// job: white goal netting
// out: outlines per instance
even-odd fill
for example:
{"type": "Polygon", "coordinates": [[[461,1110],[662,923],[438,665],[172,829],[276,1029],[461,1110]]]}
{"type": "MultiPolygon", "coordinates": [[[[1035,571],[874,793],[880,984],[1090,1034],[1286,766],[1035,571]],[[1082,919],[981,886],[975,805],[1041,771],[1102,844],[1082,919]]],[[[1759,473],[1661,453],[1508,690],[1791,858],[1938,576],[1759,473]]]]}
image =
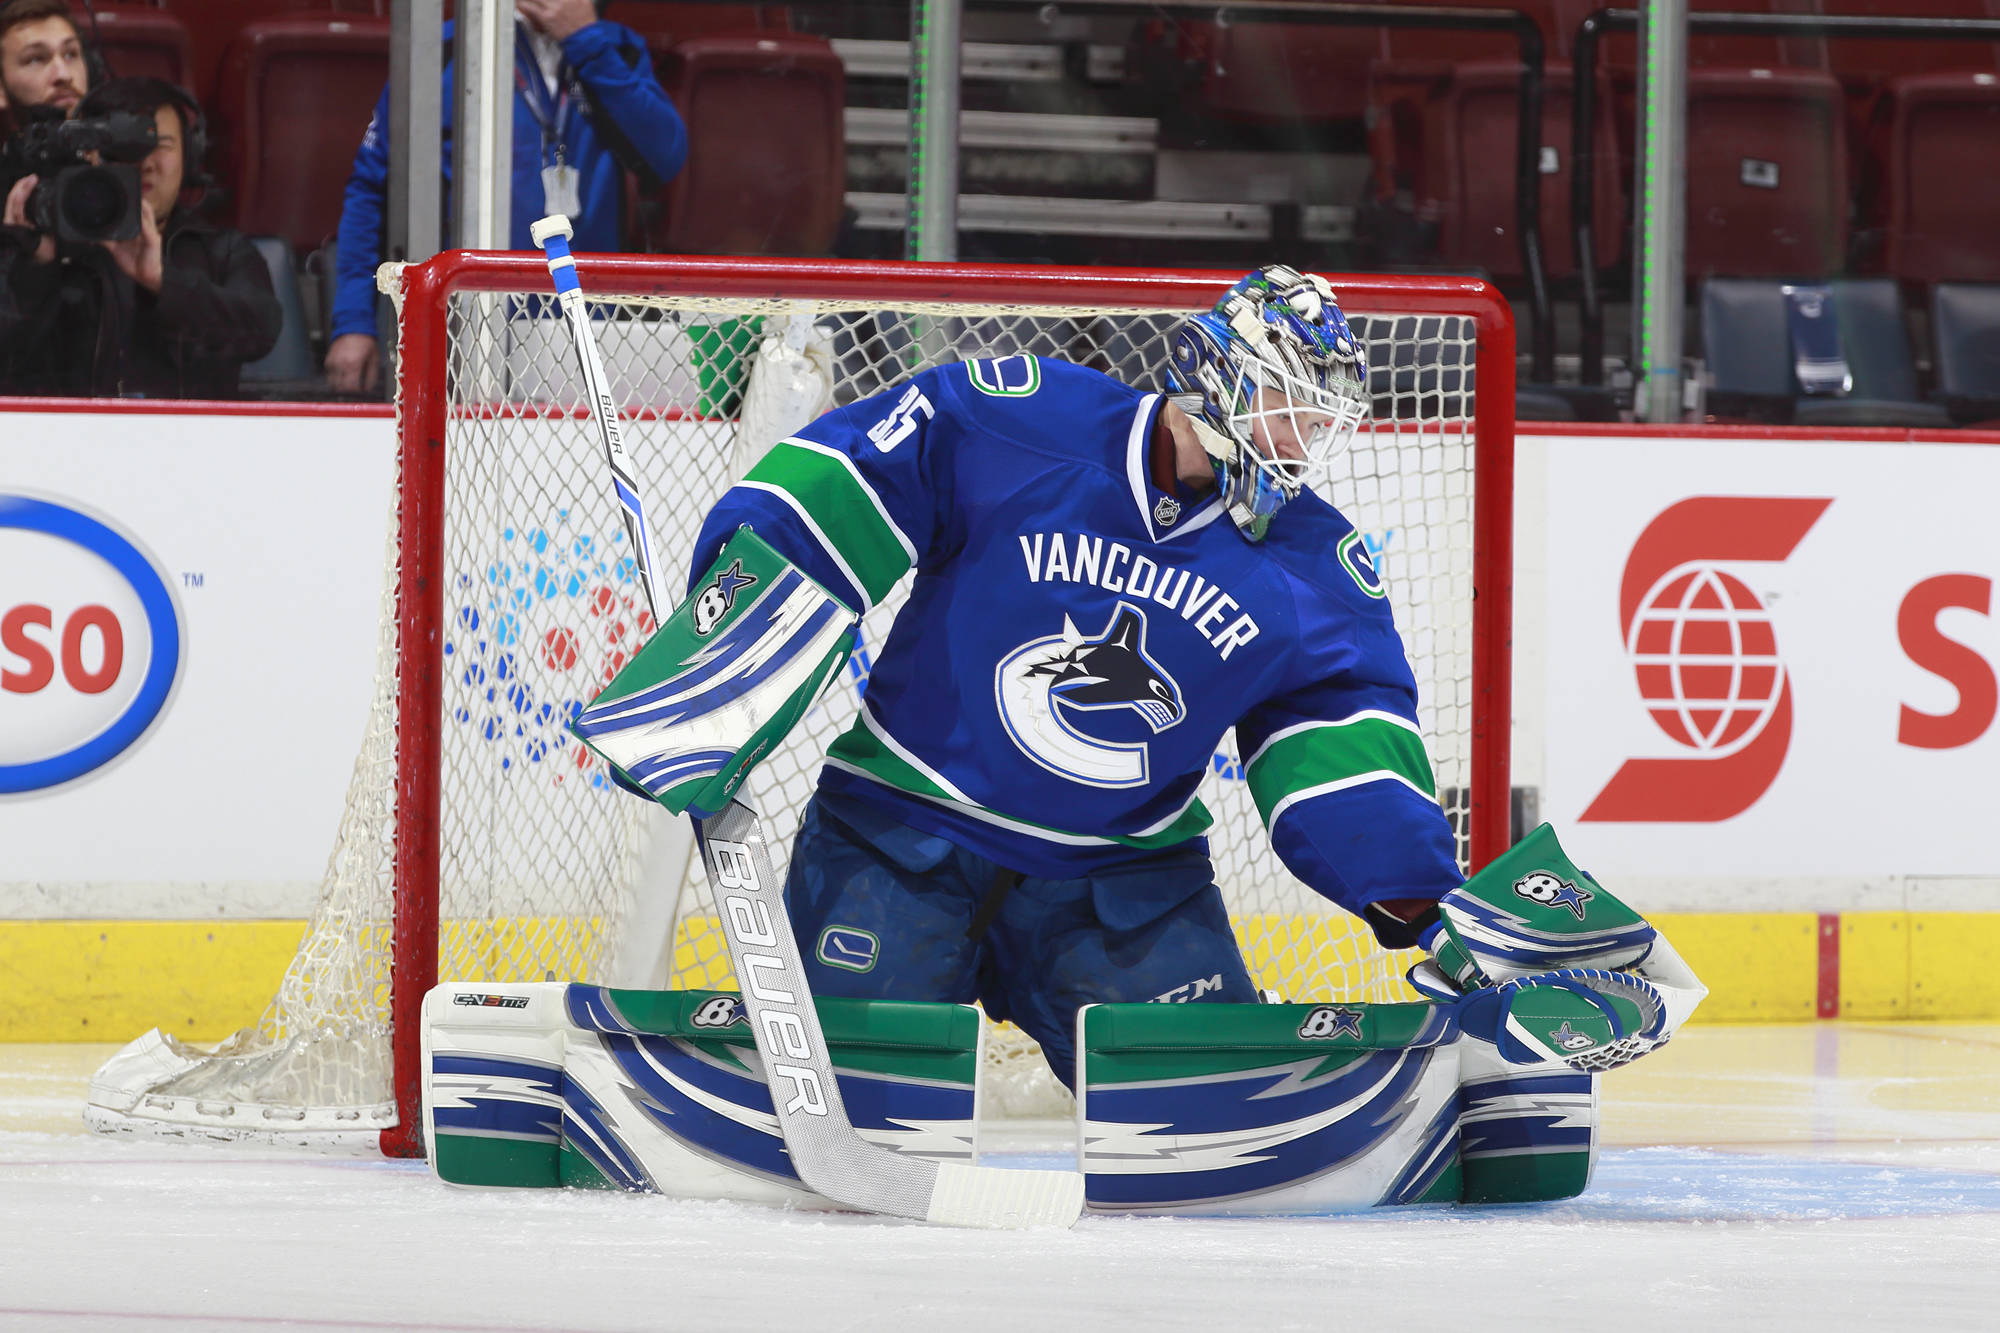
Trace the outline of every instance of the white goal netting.
{"type": "MultiPolygon", "coordinates": [[[[96,1120],[150,1120],[212,1133],[383,1130],[401,1115],[391,1036],[399,945],[407,963],[413,912],[435,912],[438,977],[459,980],[585,979],[619,984],[733,988],[727,956],[682,822],[619,791],[564,727],[651,631],[601,451],[584,406],[573,348],[552,299],[526,270],[514,292],[450,294],[438,310],[447,347],[441,368],[408,364],[399,397],[404,459],[396,502],[402,519],[387,555],[374,706],[320,900],[292,966],[262,1019],[210,1054],[153,1035],[122,1052],[92,1086],[96,1120]],[[401,577],[416,507],[441,514],[441,623],[411,642],[401,577]],[[398,713],[404,688],[418,669],[438,673],[436,769],[398,713]],[[438,843],[434,894],[405,868],[400,921],[396,869],[432,826],[438,843]],[[441,481],[412,465],[418,435],[442,427],[441,481]],[[434,826],[409,801],[428,774],[440,793],[434,826]],[[436,487],[428,506],[413,506],[412,486],[436,487]]],[[[966,282],[920,300],[867,293],[846,299],[658,293],[663,261],[628,261],[648,295],[619,297],[584,264],[581,274],[660,548],[676,572],[703,515],[768,440],[739,438],[745,400],[773,390],[750,372],[767,337],[806,342],[844,405],[940,361],[1026,352],[1084,362],[1134,383],[1154,385],[1186,297],[1151,305],[1081,306],[1065,284],[1017,270],[997,298],[966,282]]],[[[1376,417],[1337,466],[1327,494],[1367,535],[1418,675],[1422,721],[1463,860],[1473,712],[1473,321],[1470,316],[1401,314],[1379,293],[1380,309],[1343,297],[1375,372],[1376,417]]],[[[1245,956],[1259,984],[1290,999],[1405,999],[1404,959],[1382,953],[1363,927],[1293,880],[1271,853],[1233,747],[1217,752],[1201,797],[1216,818],[1210,848],[1245,956]]],[[[867,617],[852,666],[750,784],[775,850],[788,848],[827,744],[849,725],[907,583],[867,617]]],[[[994,1040],[994,1107],[1011,1114],[1061,1113],[1066,1099],[1024,1037],[994,1040]]]]}

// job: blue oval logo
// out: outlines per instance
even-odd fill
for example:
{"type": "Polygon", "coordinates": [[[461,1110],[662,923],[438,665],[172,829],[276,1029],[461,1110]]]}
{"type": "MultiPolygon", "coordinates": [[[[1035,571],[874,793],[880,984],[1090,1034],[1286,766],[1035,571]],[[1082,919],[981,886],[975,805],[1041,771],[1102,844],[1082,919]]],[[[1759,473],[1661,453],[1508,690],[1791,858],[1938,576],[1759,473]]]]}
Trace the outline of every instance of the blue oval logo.
{"type": "Polygon", "coordinates": [[[0,568],[9,574],[0,590],[0,797],[46,791],[85,777],[131,750],[161,718],[179,678],[186,643],[174,599],[161,569],[132,538],[73,506],[32,496],[0,493],[0,568]]]}

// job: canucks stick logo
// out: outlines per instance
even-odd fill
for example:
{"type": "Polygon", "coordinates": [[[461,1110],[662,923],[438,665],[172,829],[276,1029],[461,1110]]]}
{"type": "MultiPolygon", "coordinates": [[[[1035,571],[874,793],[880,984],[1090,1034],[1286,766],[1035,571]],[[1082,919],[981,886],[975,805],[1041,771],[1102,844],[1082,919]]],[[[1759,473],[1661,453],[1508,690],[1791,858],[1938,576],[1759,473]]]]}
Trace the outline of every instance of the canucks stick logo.
{"type": "Polygon", "coordinates": [[[758,583],[756,576],[744,573],[741,560],[737,559],[727,569],[717,574],[715,578],[698,593],[693,611],[694,627],[698,635],[707,636],[725,618],[733,607],[739,590],[758,583]]]}
{"type": "Polygon", "coordinates": [[[1155,735],[1178,723],[1186,713],[1179,686],[1147,652],[1145,612],[1121,600],[1102,632],[1085,636],[1066,615],[1062,635],[1031,640],[1004,656],[996,670],[996,701],[1003,722],[1015,744],[1032,760],[1059,775],[1093,787],[1118,788],[1144,785],[1148,779],[1147,745],[1143,742],[1122,742],[1086,733],[1087,714],[1107,710],[1135,713],[1155,735]]]}

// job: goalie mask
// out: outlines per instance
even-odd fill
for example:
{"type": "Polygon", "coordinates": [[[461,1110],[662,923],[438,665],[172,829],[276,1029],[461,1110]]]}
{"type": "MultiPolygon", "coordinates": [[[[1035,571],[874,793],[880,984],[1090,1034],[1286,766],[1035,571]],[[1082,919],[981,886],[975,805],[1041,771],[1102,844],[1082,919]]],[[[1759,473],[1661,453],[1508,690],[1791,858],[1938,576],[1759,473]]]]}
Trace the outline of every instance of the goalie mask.
{"type": "Polygon", "coordinates": [[[1261,541],[1276,511],[1318,477],[1353,436],[1368,410],[1366,361],[1324,278],[1271,264],[1237,281],[1210,311],[1189,318],[1177,332],[1165,380],[1172,399],[1198,423],[1229,515],[1248,540],[1261,541]]]}

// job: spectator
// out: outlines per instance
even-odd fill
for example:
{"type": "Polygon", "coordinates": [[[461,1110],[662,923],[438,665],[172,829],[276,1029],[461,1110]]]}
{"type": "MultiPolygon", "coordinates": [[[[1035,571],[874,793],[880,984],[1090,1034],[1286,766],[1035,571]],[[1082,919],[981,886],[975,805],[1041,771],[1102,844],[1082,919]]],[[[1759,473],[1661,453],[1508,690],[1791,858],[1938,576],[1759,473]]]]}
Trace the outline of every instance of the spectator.
{"type": "Polygon", "coordinates": [[[46,105],[58,107],[67,117],[89,90],[90,80],[83,45],[64,0],[0,0],[0,109],[10,113],[19,108],[46,105]]]}
{"type": "MultiPolygon", "coordinates": [[[[673,177],[686,159],[687,137],[681,119],[656,79],[645,42],[623,25],[598,19],[592,0],[517,0],[511,249],[535,249],[528,229],[546,213],[565,213],[575,229],[575,250],[619,250],[624,167],[655,185],[673,177]]],[[[373,391],[379,379],[374,270],[385,256],[389,94],[385,88],[354,162],[339,228],[338,278],[325,371],[333,388],[347,392],[373,391]]],[[[445,133],[449,141],[454,104],[454,65],[445,67],[445,133]]]]}
{"type": "Polygon", "coordinates": [[[241,234],[209,224],[180,204],[188,145],[200,138],[199,109],[190,96],[161,79],[111,79],[76,105],[79,120],[119,112],[152,118],[158,142],[140,165],[140,234],[127,240],[63,244],[29,224],[27,202],[39,178],[28,174],[9,188],[0,227],[0,392],[106,396],[224,398],[236,396],[241,366],[266,354],[278,338],[282,317],[264,261],[241,234]]]}

